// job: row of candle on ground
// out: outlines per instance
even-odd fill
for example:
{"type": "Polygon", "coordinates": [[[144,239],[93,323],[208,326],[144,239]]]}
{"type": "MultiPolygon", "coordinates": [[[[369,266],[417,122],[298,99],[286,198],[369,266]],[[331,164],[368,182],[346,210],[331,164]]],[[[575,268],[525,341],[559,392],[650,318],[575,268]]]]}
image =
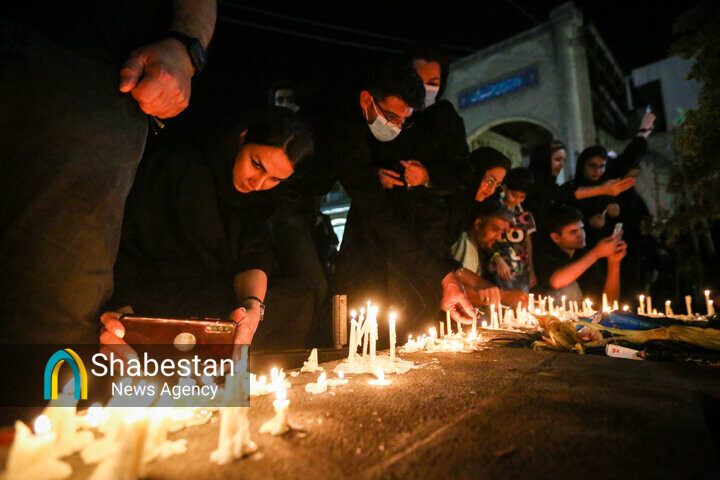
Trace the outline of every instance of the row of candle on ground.
{"type": "MultiPolygon", "coordinates": [[[[649,296],[639,295],[638,300],[639,298],[637,313],[640,315],[658,315],[657,310],[652,307],[652,298],[649,296]]],[[[713,300],[710,297],[710,290],[705,290],[704,292],[706,307],[706,315],[709,316],[715,315],[714,304],[713,300]]],[[[692,296],[686,295],[684,299],[685,300],[686,314],[688,316],[695,316],[692,310],[692,296]]],[[[665,316],[673,316],[675,315],[672,309],[670,300],[665,300],[665,316]]]]}
{"type": "MultiPolygon", "coordinates": [[[[104,409],[98,404],[92,405],[85,415],[76,415],[76,401],[68,383],[57,400],[53,400],[43,414],[36,419],[33,432],[20,421],[16,422],[16,435],[9,454],[5,479],[46,480],[67,478],[72,472],[70,465],[58,460],[81,450],[81,456],[86,463],[99,463],[91,478],[98,480],[131,479],[141,477],[143,465],[151,461],[186,452],[187,444],[184,439],[173,442],[167,441],[167,433],[189,426],[206,423],[214,411],[219,409],[222,416],[218,446],[210,458],[218,463],[226,463],[237,456],[237,452],[250,453],[256,449],[249,436],[246,407],[203,408],[199,407],[113,407],[115,396],[104,409]],[[96,428],[106,435],[98,441],[88,428],[96,428]]],[[[285,389],[290,387],[281,369],[272,368],[270,384],[264,376],[257,379],[251,373],[250,384],[252,396],[276,392],[276,399],[273,403],[275,416],[260,427],[260,432],[279,436],[290,429],[287,419],[289,404],[285,389]]],[[[324,393],[329,388],[349,383],[340,370],[337,379],[327,379],[324,371],[315,382],[306,385],[305,391],[314,394],[324,393]]],[[[368,384],[380,386],[389,385],[382,369],[378,369],[373,380],[368,384]]],[[[317,367],[317,352],[314,348],[305,366],[317,367]]],[[[238,390],[239,386],[231,383],[240,381],[228,376],[227,388],[238,390]]],[[[128,378],[120,382],[132,381],[128,378]]]]}

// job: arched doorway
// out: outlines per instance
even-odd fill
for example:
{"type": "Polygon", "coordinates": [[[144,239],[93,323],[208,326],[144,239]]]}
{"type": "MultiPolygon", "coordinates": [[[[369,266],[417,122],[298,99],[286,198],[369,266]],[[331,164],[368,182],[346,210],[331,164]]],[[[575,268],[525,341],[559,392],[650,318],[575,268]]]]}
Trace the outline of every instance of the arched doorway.
{"type": "Polygon", "coordinates": [[[509,118],[489,123],[477,130],[472,134],[468,136],[468,141],[471,151],[481,146],[491,146],[504,154],[511,160],[514,167],[525,165],[532,149],[543,143],[549,143],[554,136],[550,129],[532,120],[519,118],[509,118]]]}

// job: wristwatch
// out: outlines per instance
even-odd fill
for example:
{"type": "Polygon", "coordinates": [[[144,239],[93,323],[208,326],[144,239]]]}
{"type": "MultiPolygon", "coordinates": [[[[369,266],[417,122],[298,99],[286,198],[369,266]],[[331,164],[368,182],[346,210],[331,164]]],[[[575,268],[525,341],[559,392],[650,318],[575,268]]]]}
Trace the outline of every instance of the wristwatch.
{"type": "Polygon", "coordinates": [[[181,42],[185,46],[195,71],[193,76],[195,76],[202,72],[207,63],[206,52],[201,43],[198,39],[177,31],[171,31],[166,34],[166,38],[172,38],[181,42]]]}
{"type": "Polygon", "coordinates": [[[258,303],[260,311],[260,321],[263,321],[265,312],[265,305],[260,299],[260,298],[253,296],[247,296],[241,300],[239,306],[244,307],[247,302],[250,301],[255,301],[258,303]]]}

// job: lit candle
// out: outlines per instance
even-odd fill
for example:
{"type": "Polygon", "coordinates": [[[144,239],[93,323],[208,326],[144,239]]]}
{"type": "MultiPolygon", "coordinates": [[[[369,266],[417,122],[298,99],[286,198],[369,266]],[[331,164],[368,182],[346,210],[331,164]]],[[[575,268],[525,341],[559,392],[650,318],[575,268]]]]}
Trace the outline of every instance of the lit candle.
{"type": "Polygon", "coordinates": [[[391,312],[389,316],[390,340],[390,361],[393,362],[395,361],[395,354],[396,334],[396,330],[395,326],[396,322],[396,316],[395,312],[391,312]]]}
{"type": "Polygon", "coordinates": [[[325,381],[328,387],[335,387],[347,384],[348,380],[344,378],[344,372],[341,370],[337,372],[337,379],[326,379],[325,381]]]}
{"type": "Polygon", "coordinates": [[[380,367],[376,371],[376,377],[378,378],[369,381],[368,383],[375,386],[386,386],[391,384],[391,381],[386,379],[383,371],[380,367]]]}
{"type": "Polygon", "coordinates": [[[449,310],[446,310],[446,315],[447,333],[448,335],[452,335],[451,317],[450,312],[449,310]]]}
{"type": "Polygon", "coordinates": [[[554,297],[550,296],[548,298],[548,307],[549,313],[550,315],[554,315],[554,297]]]}
{"type": "Polygon", "coordinates": [[[67,463],[57,460],[54,449],[56,441],[56,436],[52,429],[50,419],[44,415],[40,415],[34,422],[35,434],[21,421],[15,422],[15,436],[9,451],[4,480],[47,480],[67,478],[72,474],[72,468],[67,463]]]}
{"type": "Polygon", "coordinates": [[[706,306],[707,314],[708,316],[713,315],[715,314],[714,309],[713,302],[710,298],[710,290],[705,290],[704,293],[706,301],[706,306]]]}
{"type": "Polygon", "coordinates": [[[630,309],[629,305],[624,305],[623,307],[623,311],[629,311],[629,307],[630,309]]]}
{"type": "Polygon", "coordinates": [[[666,300],[665,303],[665,315],[668,316],[668,317],[673,315],[673,312],[671,306],[671,302],[670,300],[666,300]]]}
{"type": "Polygon", "coordinates": [[[431,338],[436,339],[437,339],[437,330],[435,327],[431,327],[428,332],[431,338]]]}
{"type": "Polygon", "coordinates": [[[495,306],[491,304],[490,309],[490,328],[495,328],[496,318],[495,310],[495,306]]]}
{"type": "Polygon", "coordinates": [[[607,295],[608,294],[604,293],[602,295],[602,312],[605,312],[609,310],[608,299],[607,295]]]}
{"type": "Polygon", "coordinates": [[[686,295],[685,298],[687,314],[688,316],[692,316],[693,315],[692,308],[692,298],[690,295],[686,295]]]}
{"type": "Polygon", "coordinates": [[[534,294],[530,293],[528,296],[528,311],[532,311],[534,307],[534,294]]]}
{"type": "Polygon", "coordinates": [[[473,318],[471,334],[473,338],[477,336],[477,319],[475,315],[473,318]]]}
{"type": "Polygon", "coordinates": [[[439,322],[440,334],[440,338],[444,338],[445,334],[444,329],[444,324],[443,322],[439,322]]]}
{"type": "Polygon", "coordinates": [[[619,310],[619,304],[617,300],[614,300],[613,303],[612,310],[615,311],[619,310]]]}
{"type": "Polygon", "coordinates": [[[262,434],[269,434],[274,436],[281,435],[289,431],[290,427],[288,423],[288,419],[289,401],[286,396],[286,392],[283,386],[276,391],[276,399],[273,403],[275,414],[273,418],[262,425],[259,431],[262,434]]]}
{"type": "Polygon", "coordinates": [[[644,302],[645,296],[643,295],[639,295],[639,301],[638,312],[637,310],[638,315],[642,315],[644,314],[645,306],[645,300],[644,302]]]}
{"type": "Polygon", "coordinates": [[[652,300],[650,296],[648,295],[646,298],[646,308],[645,313],[648,315],[652,314],[653,309],[652,306],[652,300]]]}
{"type": "Polygon", "coordinates": [[[566,297],[564,294],[561,298],[562,310],[566,310],[566,297]]]}

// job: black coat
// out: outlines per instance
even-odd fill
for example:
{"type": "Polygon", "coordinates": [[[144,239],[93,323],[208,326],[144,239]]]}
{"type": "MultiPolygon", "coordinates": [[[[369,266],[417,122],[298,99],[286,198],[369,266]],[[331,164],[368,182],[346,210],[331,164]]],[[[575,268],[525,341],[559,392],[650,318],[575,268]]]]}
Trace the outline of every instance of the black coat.
{"type": "Polygon", "coordinates": [[[258,268],[270,275],[276,262],[270,250],[267,220],[272,208],[266,192],[243,194],[236,191],[232,183],[232,170],[236,146],[207,142],[208,148],[196,148],[182,143],[160,146],[143,160],[128,198],[125,212],[120,249],[115,269],[116,286],[112,306],[132,305],[137,313],[149,315],[198,315],[225,316],[236,306],[232,283],[235,274],[258,268]]]}
{"type": "MultiPolygon", "coordinates": [[[[588,232],[588,245],[593,245],[600,239],[611,235],[615,224],[619,222],[626,223],[630,220],[636,218],[630,211],[626,212],[622,207],[622,202],[629,206],[636,203],[635,194],[626,192],[616,197],[603,195],[576,200],[575,204],[582,212],[585,218],[586,228],[588,232]],[[607,217],[605,225],[602,229],[593,229],[589,224],[589,219],[595,215],[602,213],[608,205],[616,202],[621,205],[620,217],[611,219],[607,217]],[[623,199],[631,200],[626,203],[623,199]]],[[[576,188],[600,185],[608,180],[624,177],[631,169],[636,168],[641,157],[647,151],[647,140],[642,137],[635,137],[628,145],[620,155],[615,158],[608,158],[605,172],[599,180],[591,181],[584,176],[584,166],[590,158],[579,157],[576,163],[575,178],[571,184],[576,188]]],[[[627,228],[637,227],[636,224],[627,228]]]]}

